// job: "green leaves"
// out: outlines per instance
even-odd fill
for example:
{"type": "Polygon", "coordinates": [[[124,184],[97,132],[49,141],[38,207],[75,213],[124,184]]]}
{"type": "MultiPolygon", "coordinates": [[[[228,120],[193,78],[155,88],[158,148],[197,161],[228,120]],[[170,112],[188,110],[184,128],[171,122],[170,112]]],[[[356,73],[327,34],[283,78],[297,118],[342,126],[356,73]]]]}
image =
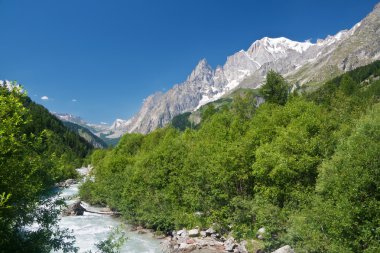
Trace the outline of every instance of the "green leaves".
{"type": "MultiPolygon", "coordinates": [[[[300,98],[294,98],[280,110],[275,110],[268,114],[265,107],[263,112],[259,109],[258,114],[265,114],[273,120],[269,123],[269,120],[264,121],[266,125],[265,128],[271,128],[272,131],[267,132],[261,141],[262,144],[256,149],[255,155],[256,159],[252,166],[253,170],[254,179],[256,183],[254,187],[256,193],[259,193],[266,197],[276,205],[283,206],[286,202],[293,201],[292,196],[294,190],[299,191],[305,190],[309,187],[314,185],[317,172],[317,167],[322,160],[324,155],[319,148],[327,145],[325,137],[329,131],[329,124],[321,109],[317,106],[300,98]],[[268,134],[273,136],[268,138],[268,134]]],[[[256,129],[262,127],[256,125],[256,129]]]]}
{"type": "MultiPolygon", "coordinates": [[[[71,172],[67,167],[67,163],[79,157],[64,151],[56,155],[60,149],[67,150],[67,146],[61,145],[62,136],[58,136],[51,130],[45,130],[50,127],[46,125],[38,125],[33,116],[34,109],[25,107],[24,102],[29,100],[25,95],[14,90],[10,91],[0,86],[0,219],[0,252],[49,252],[53,249],[61,249],[65,252],[75,252],[76,248],[72,246],[73,238],[63,231],[59,230],[57,223],[59,211],[57,204],[41,196],[57,179],[61,179],[75,173],[74,167],[71,172]],[[38,229],[29,229],[33,225],[38,225],[38,229]],[[39,131],[30,131],[36,127],[39,131]]],[[[46,114],[51,118],[51,114],[46,114]]]]}
{"type": "Polygon", "coordinates": [[[96,246],[100,252],[101,253],[118,253],[120,252],[120,248],[124,245],[127,240],[124,230],[126,229],[122,226],[120,226],[113,229],[108,236],[108,238],[96,244],[96,246]]]}
{"type": "MultiPolygon", "coordinates": [[[[99,203],[104,203],[122,211],[125,217],[133,222],[163,231],[197,226],[206,228],[215,222],[221,233],[233,232],[237,238],[255,237],[257,229],[265,227],[266,232],[264,242],[267,252],[285,244],[297,246],[297,252],[377,252],[379,238],[379,152],[379,111],[378,106],[357,124],[357,120],[380,99],[380,81],[370,80],[378,75],[379,62],[328,82],[316,92],[302,96],[288,96],[289,86],[281,76],[272,71],[268,73],[267,80],[261,91],[267,102],[257,107],[255,92],[249,92],[236,96],[231,106],[220,109],[212,106],[203,108],[203,120],[200,126],[180,132],[170,126],[143,136],[138,134],[124,136],[117,147],[108,151],[95,151],[92,157],[95,180],[84,184],[82,196],[99,203]]],[[[185,117],[177,121],[175,125],[182,130],[186,124],[185,117]]]]}
{"type": "Polygon", "coordinates": [[[0,208],[10,208],[11,206],[7,204],[6,204],[10,198],[11,196],[12,195],[8,193],[7,195],[4,191],[1,195],[0,193],[0,208]]]}
{"type": "Polygon", "coordinates": [[[331,159],[325,161],[320,168],[320,172],[317,183],[317,195],[313,198],[312,205],[305,208],[300,215],[306,218],[302,223],[295,217],[295,223],[292,229],[295,236],[303,238],[298,244],[299,248],[332,252],[374,252],[379,250],[379,243],[380,234],[378,230],[380,223],[380,175],[379,171],[380,165],[380,103],[358,122],[354,131],[351,136],[340,144],[331,159]]]}
{"type": "Polygon", "coordinates": [[[271,70],[267,73],[266,80],[266,81],[260,90],[260,93],[264,98],[267,102],[283,105],[285,104],[288,98],[289,93],[290,89],[290,86],[281,75],[272,70],[271,70]]]}

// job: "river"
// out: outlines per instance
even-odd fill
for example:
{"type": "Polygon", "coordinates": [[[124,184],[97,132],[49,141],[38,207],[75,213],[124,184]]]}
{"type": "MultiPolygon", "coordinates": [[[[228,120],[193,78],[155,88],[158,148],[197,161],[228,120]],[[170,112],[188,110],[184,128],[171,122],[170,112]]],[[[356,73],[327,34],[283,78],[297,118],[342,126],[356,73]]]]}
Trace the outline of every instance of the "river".
{"type": "MultiPolygon", "coordinates": [[[[60,219],[59,226],[62,228],[66,228],[73,230],[73,234],[76,238],[76,246],[79,247],[79,252],[85,252],[89,250],[96,253],[95,243],[106,239],[111,229],[118,226],[123,222],[119,219],[108,215],[97,214],[85,212],[83,216],[65,216],[60,219]]],[[[151,234],[137,234],[139,233],[129,231],[129,228],[127,224],[126,231],[127,241],[121,249],[121,253],[157,253],[162,252],[160,244],[160,240],[154,239],[151,234]]],[[[67,188],[63,188],[60,192],[60,196],[66,199],[66,203],[70,204],[76,200],[70,200],[70,198],[77,195],[79,184],[74,184],[67,188]]],[[[82,174],[86,174],[86,168],[77,169],[82,174]]],[[[96,207],[88,207],[92,209],[96,207]]]]}

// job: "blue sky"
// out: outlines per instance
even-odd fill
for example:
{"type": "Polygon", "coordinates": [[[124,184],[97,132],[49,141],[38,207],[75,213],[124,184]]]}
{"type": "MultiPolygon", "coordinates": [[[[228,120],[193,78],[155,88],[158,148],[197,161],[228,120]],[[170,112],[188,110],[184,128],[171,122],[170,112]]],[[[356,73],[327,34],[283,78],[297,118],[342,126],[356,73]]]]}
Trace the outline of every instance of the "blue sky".
{"type": "Polygon", "coordinates": [[[283,1],[263,0],[259,1],[231,0],[163,0],[159,1],[133,0],[0,0],[0,58],[0,79],[16,80],[24,85],[32,99],[42,104],[52,111],[72,113],[94,123],[105,122],[111,123],[116,118],[128,118],[138,111],[144,98],[157,91],[166,91],[175,84],[184,81],[200,59],[205,58],[213,67],[224,64],[226,57],[242,49],[246,49],[257,39],[264,37],[287,37],[293,40],[304,41],[308,39],[314,40],[334,34],[340,30],[350,28],[369,13],[377,1],[365,0],[318,1],[312,0],[283,1]]]}

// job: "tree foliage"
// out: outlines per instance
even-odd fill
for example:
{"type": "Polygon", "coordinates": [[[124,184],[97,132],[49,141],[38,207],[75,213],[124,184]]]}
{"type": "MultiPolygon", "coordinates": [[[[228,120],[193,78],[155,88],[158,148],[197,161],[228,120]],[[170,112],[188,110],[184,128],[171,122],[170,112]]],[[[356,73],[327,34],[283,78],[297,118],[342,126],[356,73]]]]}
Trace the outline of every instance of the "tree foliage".
{"type": "Polygon", "coordinates": [[[260,92],[261,94],[267,102],[283,105],[285,104],[288,98],[289,93],[290,89],[290,86],[284,78],[279,74],[272,70],[270,70],[266,76],[266,80],[263,86],[261,87],[260,92]]]}
{"type": "Polygon", "coordinates": [[[212,106],[206,109],[201,124],[197,129],[186,129],[181,132],[170,126],[145,135],[127,133],[113,150],[94,152],[92,156],[94,181],[87,181],[81,189],[81,195],[90,202],[105,204],[121,211],[129,221],[162,231],[197,226],[205,228],[213,224],[222,233],[233,231],[238,238],[254,238],[258,228],[264,226],[266,230],[264,242],[268,251],[286,243],[296,247],[298,252],[377,252],[379,219],[378,172],[379,145],[378,126],[380,87],[379,75],[380,63],[376,62],[326,82],[318,91],[300,96],[288,96],[289,86],[280,75],[272,71],[268,73],[266,84],[260,89],[267,102],[258,107],[254,92],[237,96],[232,104],[216,111],[212,106]]]}
{"type": "Polygon", "coordinates": [[[351,135],[340,144],[333,156],[321,165],[316,187],[316,194],[312,199],[311,204],[303,209],[294,219],[291,234],[296,242],[300,252],[308,252],[312,251],[323,252],[379,252],[380,248],[380,191],[380,175],[379,171],[380,165],[380,104],[377,104],[369,113],[361,118],[356,125],[351,135]]]}
{"type": "Polygon", "coordinates": [[[61,124],[57,123],[56,119],[39,106],[31,103],[29,99],[17,88],[10,90],[0,87],[0,252],[51,252],[52,249],[56,250],[61,249],[65,252],[76,251],[72,245],[73,239],[68,233],[59,229],[57,223],[57,218],[59,214],[59,203],[44,197],[46,191],[55,181],[76,175],[72,165],[80,164],[81,158],[89,150],[83,143],[78,144],[78,137],[67,132],[61,124]],[[87,150],[80,154],[75,152],[87,150]]]}

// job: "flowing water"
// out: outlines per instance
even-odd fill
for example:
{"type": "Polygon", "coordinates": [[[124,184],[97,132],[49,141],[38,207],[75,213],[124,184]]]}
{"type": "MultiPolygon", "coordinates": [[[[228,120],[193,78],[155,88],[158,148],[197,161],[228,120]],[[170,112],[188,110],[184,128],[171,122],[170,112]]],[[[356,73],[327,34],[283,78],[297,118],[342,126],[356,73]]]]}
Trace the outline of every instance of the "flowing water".
{"type": "MultiPolygon", "coordinates": [[[[120,219],[107,215],[97,214],[85,212],[83,216],[68,216],[62,217],[59,223],[61,228],[66,228],[73,230],[73,234],[76,238],[76,246],[79,247],[79,252],[84,252],[90,250],[96,252],[96,248],[95,243],[106,239],[111,229],[117,227],[122,223],[120,219]]],[[[122,253],[157,253],[162,252],[159,240],[153,238],[151,234],[139,234],[128,230],[128,225],[126,231],[127,240],[121,250],[122,253]]],[[[62,189],[59,196],[67,199],[78,194],[78,184],[74,184],[69,187],[62,189]]],[[[82,174],[86,173],[85,168],[77,170],[82,174]]],[[[72,204],[75,200],[66,200],[67,204],[72,204]]],[[[92,209],[97,209],[94,207],[88,207],[92,209]]]]}

